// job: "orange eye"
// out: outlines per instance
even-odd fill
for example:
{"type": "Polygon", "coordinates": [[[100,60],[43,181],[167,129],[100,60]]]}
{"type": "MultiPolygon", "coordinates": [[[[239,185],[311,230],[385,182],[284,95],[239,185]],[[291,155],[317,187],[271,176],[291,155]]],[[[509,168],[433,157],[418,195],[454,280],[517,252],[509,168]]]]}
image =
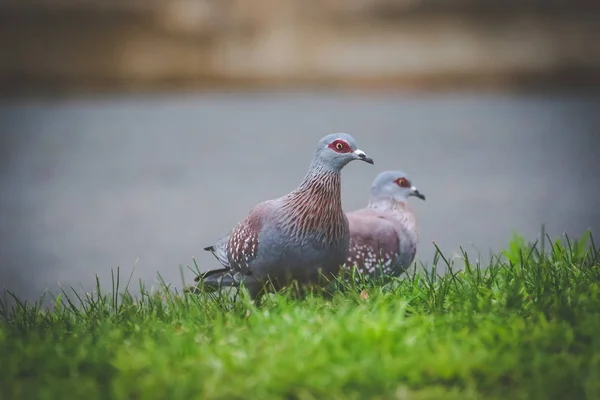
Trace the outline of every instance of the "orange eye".
{"type": "Polygon", "coordinates": [[[404,178],[403,177],[398,179],[397,178],[396,183],[401,187],[409,187],[410,185],[408,181],[404,178]]]}
{"type": "Polygon", "coordinates": [[[328,145],[329,148],[339,153],[348,153],[352,151],[348,143],[340,139],[339,139],[332,142],[328,145]]]}

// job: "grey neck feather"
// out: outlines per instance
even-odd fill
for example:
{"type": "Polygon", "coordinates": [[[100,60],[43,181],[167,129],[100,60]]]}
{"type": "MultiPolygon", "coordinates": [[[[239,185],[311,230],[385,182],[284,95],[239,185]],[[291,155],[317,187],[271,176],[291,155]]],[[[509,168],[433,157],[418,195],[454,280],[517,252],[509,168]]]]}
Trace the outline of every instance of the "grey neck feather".
{"type": "MultiPolygon", "coordinates": [[[[329,167],[322,163],[316,160],[314,160],[311,164],[307,173],[304,178],[302,182],[295,191],[296,192],[304,191],[308,188],[314,187],[318,182],[323,180],[326,176],[335,176],[340,177],[340,170],[335,168],[329,167]]],[[[338,183],[337,187],[337,191],[339,192],[340,186],[338,183]]]]}
{"type": "Polygon", "coordinates": [[[405,227],[409,232],[413,232],[416,236],[418,227],[416,219],[411,207],[407,200],[397,201],[389,197],[371,197],[367,206],[367,208],[389,213],[405,227]]]}

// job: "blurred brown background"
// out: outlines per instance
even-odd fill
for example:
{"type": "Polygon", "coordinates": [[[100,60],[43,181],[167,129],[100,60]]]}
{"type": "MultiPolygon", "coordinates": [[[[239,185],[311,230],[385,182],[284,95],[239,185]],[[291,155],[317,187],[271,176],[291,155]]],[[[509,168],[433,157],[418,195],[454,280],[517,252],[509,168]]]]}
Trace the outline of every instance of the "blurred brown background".
{"type": "MultiPolygon", "coordinates": [[[[2,0],[0,10],[0,286],[32,301],[47,289],[55,294],[60,286],[92,291],[96,274],[108,286],[112,269],[120,265],[123,276],[155,286],[158,273],[175,287],[182,288],[179,266],[191,265],[194,256],[202,270],[216,267],[217,261],[202,249],[225,234],[258,202],[288,193],[302,180],[318,139],[331,132],[349,132],[375,161],[375,166],[350,164],[343,172],[343,206],[348,210],[365,206],[371,181],[383,169],[404,169],[427,198],[426,202],[413,201],[422,228],[417,260],[431,264],[435,241],[449,257],[457,256],[462,245],[474,259],[488,260],[490,252],[502,249],[515,231],[534,241],[543,222],[552,238],[565,232],[575,238],[587,229],[599,232],[600,110],[600,5],[597,1],[503,0],[198,0],[194,1],[112,0],[2,0]]],[[[185,269],[185,279],[189,284],[194,275],[185,269]]]]}
{"type": "Polygon", "coordinates": [[[14,91],[47,89],[56,91],[130,89],[281,86],[299,85],[379,88],[402,87],[438,87],[442,85],[493,85],[497,87],[519,87],[530,84],[585,84],[599,82],[600,52],[598,48],[600,2],[591,0],[195,0],[3,0],[0,6],[0,45],[3,50],[0,65],[0,82],[3,89],[14,91]]]}

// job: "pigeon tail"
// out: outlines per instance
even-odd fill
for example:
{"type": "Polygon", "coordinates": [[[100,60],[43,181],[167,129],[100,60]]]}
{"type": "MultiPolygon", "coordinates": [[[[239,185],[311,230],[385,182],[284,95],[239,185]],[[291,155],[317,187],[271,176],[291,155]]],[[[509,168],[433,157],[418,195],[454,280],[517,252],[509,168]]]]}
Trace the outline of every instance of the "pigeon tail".
{"type": "Polygon", "coordinates": [[[233,272],[225,267],[221,269],[210,270],[198,276],[194,280],[198,283],[197,288],[207,292],[216,292],[220,290],[231,288],[238,288],[242,283],[249,291],[253,295],[259,292],[262,287],[259,282],[250,276],[245,276],[239,273],[233,272]]]}
{"type": "Polygon", "coordinates": [[[233,287],[237,286],[236,282],[229,269],[224,268],[209,271],[204,274],[197,277],[195,279],[204,290],[210,292],[214,292],[219,290],[223,288],[233,287]]]}

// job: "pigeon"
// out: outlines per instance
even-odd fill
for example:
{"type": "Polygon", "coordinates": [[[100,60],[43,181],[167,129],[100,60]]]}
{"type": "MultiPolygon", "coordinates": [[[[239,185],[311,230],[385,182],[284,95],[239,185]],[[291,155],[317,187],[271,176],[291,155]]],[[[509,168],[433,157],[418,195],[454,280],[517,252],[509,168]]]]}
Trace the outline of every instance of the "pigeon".
{"type": "Polygon", "coordinates": [[[270,289],[278,290],[295,281],[301,286],[309,286],[322,283],[322,275],[332,277],[338,274],[349,250],[350,236],[348,220],[342,208],[341,195],[341,169],[351,161],[358,160],[374,165],[373,160],[357,147],[355,139],[348,133],[334,133],[323,137],[318,143],[308,172],[298,187],[287,195],[260,203],[228,234],[222,237],[214,244],[203,249],[211,252],[223,267],[211,270],[196,277],[197,287],[211,293],[225,287],[236,287],[243,282],[253,298],[264,292],[266,282],[271,284],[270,289]]]}
{"type": "Polygon", "coordinates": [[[372,183],[370,198],[366,207],[346,213],[349,222],[350,232],[350,245],[344,267],[346,272],[355,266],[360,273],[370,277],[385,276],[399,276],[409,267],[415,257],[419,235],[417,222],[414,212],[408,202],[408,198],[413,196],[425,201],[425,196],[413,185],[409,176],[401,171],[384,171],[379,174],[372,183]]]}

